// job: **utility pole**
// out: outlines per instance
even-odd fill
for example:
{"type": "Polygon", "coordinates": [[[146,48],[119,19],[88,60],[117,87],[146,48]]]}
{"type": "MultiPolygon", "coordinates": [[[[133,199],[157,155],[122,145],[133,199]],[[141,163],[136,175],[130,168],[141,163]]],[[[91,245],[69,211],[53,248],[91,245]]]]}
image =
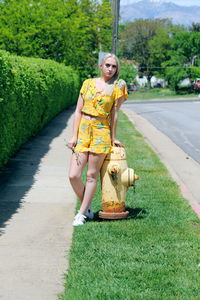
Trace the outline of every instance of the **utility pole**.
{"type": "Polygon", "coordinates": [[[118,28],[119,18],[120,4],[120,0],[112,0],[112,4],[113,20],[113,30],[112,47],[112,53],[117,54],[117,49],[118,33],[118,28]]]}

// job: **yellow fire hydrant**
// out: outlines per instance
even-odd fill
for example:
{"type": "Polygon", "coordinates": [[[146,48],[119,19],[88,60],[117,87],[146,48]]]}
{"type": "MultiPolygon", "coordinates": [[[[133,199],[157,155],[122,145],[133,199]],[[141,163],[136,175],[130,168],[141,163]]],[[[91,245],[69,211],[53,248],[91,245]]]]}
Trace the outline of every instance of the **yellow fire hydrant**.
{"type": "Polygon", "coordinates": [[[99,211],[99,217],[105,219],[122,219],[127,218],[129,212],[125,210],[125,203],[126,193],[129,186],[133,186],[135,182],[139,177],[133,173],[135,171],[127,166],[126,153],[124,147],[113,147],[113,152],[107,155],[102,166],[100,174],[101,178],[102,198],[102,205],[103,211],[99,211]]]}

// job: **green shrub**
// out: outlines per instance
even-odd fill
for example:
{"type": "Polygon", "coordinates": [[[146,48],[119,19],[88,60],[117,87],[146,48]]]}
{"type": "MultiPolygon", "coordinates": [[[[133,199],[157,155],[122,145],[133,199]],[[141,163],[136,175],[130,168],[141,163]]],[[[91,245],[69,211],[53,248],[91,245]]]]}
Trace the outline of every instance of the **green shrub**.
{"type": "Polygon", "coordinates": [[[136,79],[135,79],[137,74],[137,70],[136,69],[133,65],[134,64],[130,62],[125,60],[121,60],[120,63],[120,78],[121,78],[126,81],[128,88],[130,85],[130,83],[136,83],[136,79]]]}
{"type": "Polygon", "coordinates": [[[0,51],[0,166],[1,168],[28,138],[34,135],[55,116],[64,109],[72,105],[77,99],[80,86],[79,75],[70,68],[50,60],[14,56],[4,51],[0,51]]]}

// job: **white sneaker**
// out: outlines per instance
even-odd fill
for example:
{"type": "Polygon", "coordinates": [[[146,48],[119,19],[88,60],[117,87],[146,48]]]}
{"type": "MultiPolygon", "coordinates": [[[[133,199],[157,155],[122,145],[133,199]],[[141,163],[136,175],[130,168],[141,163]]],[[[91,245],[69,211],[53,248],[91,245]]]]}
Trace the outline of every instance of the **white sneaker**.
{"type": "Polygon", "coordinates": [[[85,214],[85,216],[89,219],[93,219],[94,218],[94,214],[90,206],[85,214]]]}
{"type": "Polygon", "coordinates": [[[73,224],[71,225],[76,226],[84,225],[85,221],[86,222],[85,218],[86,220],[86,216],[78,213],[74,218],[73,224]]]}

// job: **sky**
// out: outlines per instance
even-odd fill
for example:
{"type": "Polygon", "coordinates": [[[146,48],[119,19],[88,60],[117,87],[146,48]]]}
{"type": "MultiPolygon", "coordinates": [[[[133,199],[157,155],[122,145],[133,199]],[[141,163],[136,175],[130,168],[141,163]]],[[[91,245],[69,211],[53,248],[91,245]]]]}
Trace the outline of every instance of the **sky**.
{"type": "MultiPolygon", "coordinates": [[[[159,2],[172,2],[178,5],[185,6],[190,6],[195,5],[200,6],[200,0],[154,0],[152,1],[159,2]]],[[[131,4],[135,2],[137,2],[140,0],[122,0],[119,2],[123,5],[127,4],[131,4]]]]}

